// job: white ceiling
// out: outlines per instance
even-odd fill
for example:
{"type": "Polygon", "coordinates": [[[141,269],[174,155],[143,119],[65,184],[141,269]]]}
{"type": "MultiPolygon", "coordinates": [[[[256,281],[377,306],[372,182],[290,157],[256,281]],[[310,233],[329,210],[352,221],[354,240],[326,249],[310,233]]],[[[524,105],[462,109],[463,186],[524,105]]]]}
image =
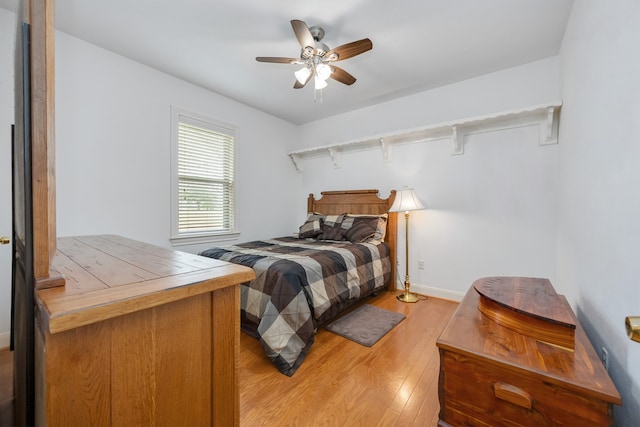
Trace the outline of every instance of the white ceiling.
{"type": "MultiPolygon", "coordinates": [[[[234,0],[55,0],[55,21],[57,29],[114,52],[297,124],[301,124],[491,72],[556,55],[559,49],[570,12],[572,0],[234,0]],[[308,26],[321,25],[325,31],[323,42],[331,48],[367,37],[373,41],[373,50],[336,64],[359,79],[353,86],[346,86],[332,80],[322,92],[322,103],[314,102],[313,84],[294,91],[294,71],[301,67],[287,64],[257,63],[255,56],[298,57],[300,49],[290,25],[290,19],[304,20],[308,26]]],[[[0,5],[13,11],[17,0],[0,0],[0,5]]]]}

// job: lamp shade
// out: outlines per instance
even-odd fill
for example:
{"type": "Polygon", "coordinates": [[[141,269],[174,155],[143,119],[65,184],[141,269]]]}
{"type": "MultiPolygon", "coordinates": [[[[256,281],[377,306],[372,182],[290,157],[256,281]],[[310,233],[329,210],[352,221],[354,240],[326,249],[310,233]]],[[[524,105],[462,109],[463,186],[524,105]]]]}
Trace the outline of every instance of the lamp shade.
{"type": "Polygon", "coordinates": [[[398,212],[424,209],[424,207],[417,197],[413,188],[404,188],[397,192],[394,202],[389,210],[391,212],[398,212]]]}

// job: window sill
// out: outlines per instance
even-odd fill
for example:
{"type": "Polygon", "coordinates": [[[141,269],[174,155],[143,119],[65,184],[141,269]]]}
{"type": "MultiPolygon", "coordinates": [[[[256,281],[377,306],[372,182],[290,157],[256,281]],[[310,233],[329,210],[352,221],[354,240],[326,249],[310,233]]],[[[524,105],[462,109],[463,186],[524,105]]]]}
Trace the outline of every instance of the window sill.
{"type": "Polygon", "coordinates": [[[231,233],[209,234],[197,234],[185,236],[174,236],[170,237],[170,241],[173,246],[179,246],[196,244],[209,243],[214,243],[226,241],[235,240],[240,236],[240,232],[229,232],[231,233]]]}

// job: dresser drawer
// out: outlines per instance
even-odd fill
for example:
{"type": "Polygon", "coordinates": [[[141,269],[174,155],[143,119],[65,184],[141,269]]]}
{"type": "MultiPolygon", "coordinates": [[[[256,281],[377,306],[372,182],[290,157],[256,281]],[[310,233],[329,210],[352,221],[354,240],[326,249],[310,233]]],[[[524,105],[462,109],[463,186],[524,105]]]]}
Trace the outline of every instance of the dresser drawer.
{"type": "Polygon", "coordinates": [[[612,405],[591,396],[582,395],[579,391],[563,385],[553,384],[532,372],[523,371],[504,365],[441,349],[439,394],[441,409],[440,415],[441,425],[462,426],[485,426],[489,427],[512,426],[613,426],[612,405]]]}

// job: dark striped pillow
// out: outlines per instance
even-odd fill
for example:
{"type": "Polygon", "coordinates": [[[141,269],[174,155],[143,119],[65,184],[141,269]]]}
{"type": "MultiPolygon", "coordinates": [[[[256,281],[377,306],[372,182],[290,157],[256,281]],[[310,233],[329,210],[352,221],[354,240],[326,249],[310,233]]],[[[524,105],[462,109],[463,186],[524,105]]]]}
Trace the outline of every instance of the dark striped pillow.
{"type": "Polygon", "coordinates": [[[342,214],[340,215],[329,215],[325,216],[324,221],[322,228],[322,233],[316,238],[319,240],[330,240],[339,241],[344,240],[345,230],[341,226],[344,218],[346,214],[342,214]]]}
{"type": "Polygon", "coordinates": [[[342,227],[345,231],[345,238],[353,243],[359,243],[363,242],[374,243],[378,243],[382,242],[386,233],[387,214],[375,215],[348,215],[344,219],[342,223],[342,227]]]}
{"type": "Polygon", "coordinates": [[[307,219],[305,223],[299,228],[299,238],[314,238],[321,234],[323,229],[324,217],[320,215],[313,214],[309,214],[307,219]]]}

